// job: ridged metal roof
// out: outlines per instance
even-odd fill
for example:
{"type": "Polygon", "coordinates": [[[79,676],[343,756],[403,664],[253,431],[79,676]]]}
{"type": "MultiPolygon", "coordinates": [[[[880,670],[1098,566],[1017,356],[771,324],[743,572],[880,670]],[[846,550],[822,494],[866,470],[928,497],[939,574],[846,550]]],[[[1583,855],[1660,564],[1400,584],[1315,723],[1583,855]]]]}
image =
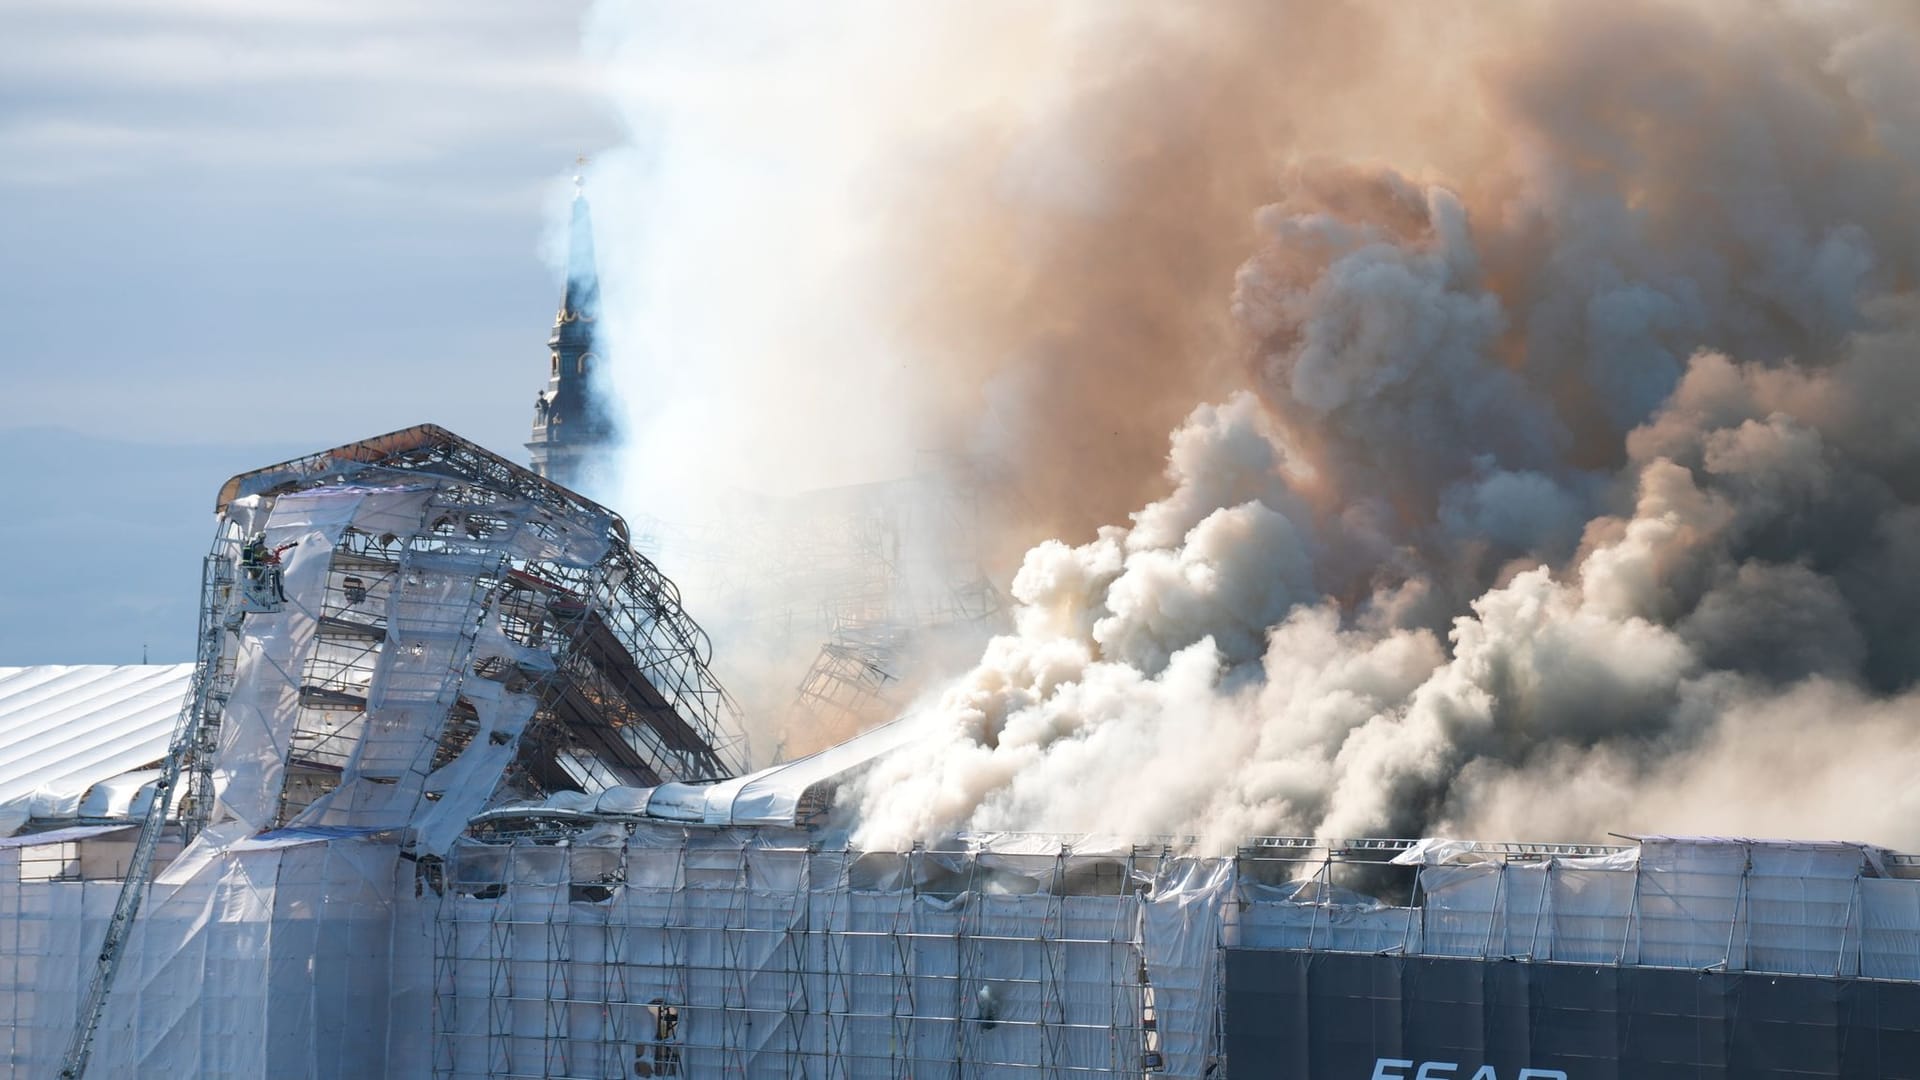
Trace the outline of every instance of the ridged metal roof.
{"type": "Polygon", "coordinates": [[[163,757],[193,673],[192,663],[165,665],[53,665],[0,668],[0,836],[14,832],[31,817],[73,817],[81,799],[95,785],[152,764],[163,757]]]}

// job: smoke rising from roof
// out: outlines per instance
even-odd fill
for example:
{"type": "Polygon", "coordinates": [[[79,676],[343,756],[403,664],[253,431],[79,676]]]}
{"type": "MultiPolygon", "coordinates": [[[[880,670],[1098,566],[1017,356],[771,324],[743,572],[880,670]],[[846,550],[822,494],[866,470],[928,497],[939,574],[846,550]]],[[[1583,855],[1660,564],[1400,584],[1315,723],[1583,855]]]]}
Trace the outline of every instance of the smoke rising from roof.
{"type": "Polygon", "coordinates": [[[961,828],[1200,834],[1218,846],[1251,832],[1404,833],[1460,828],[1583,838],[1612,829],[1826,832],[1899,845],[1920,842],[1920,821],[1880,784],[1920,763],[1920,426],[1920,311],[1911,292],[1920,272],[1920,18],[1905,6],[1648,2],[1609,6],[1089,5],[1036,20],[1011,9],[855,9],[844,40],[791,29],[728,74],[758,79],[762,60],[809,93],[773,101],[774,157],[800,172],[734,190],[814,213],[766,258],[819,263],[831,290],[798,279],[802,306],[751,266],[722,295],[738,394],[714,393],[713,408],[759,433],[730,457],[761,483],[792,475],[823,439],[882,469],[917,442],[999,454],[1021,490],[995,531],[1018,562],[1016,628],[921,709],[922,740],[879,766],[855,800],[863,841],[901,840],[961,828]],[[750,385],[760,375],[858,388],[827,402],[750,385]]]}

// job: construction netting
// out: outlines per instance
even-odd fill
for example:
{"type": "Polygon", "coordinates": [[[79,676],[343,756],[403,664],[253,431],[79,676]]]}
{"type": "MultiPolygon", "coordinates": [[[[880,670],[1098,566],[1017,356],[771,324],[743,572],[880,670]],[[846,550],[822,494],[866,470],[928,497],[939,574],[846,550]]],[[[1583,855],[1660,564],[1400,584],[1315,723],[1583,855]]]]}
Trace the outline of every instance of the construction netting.
{"type": "Polygon", "coordinates": [[[1259,902],[1263,887],[1245,880],[1240,891],[1250,903],[1233,928],[1234,943],[1249,947],[1583,963],[1920,980],[1920,881],[1901,876],[1904,857],[1859,844],[1650,837],[1637,847],[1599,855],[1512,858],[1476,851],[1472,845],[1422,842],[1396,861],[1417,871],[1418,904],[1390,906],[1363,895],[1326,889],[1303,894],[1310,902],[1259,902]]]}
{"type": "Polygon", "coordinates": [[[266,550],[285,550],[266,602],[233,623],[234,675],[221,720],[215,782],[221,806],[216,818],[237,821],[258,832],[280,822],[366,827],[412,825],[428,849],[442,849],[489,800],[539,702],[534,693],[472,674],[477,670],[553,670],[552,654],[514,641],[503,631],[488,588],[520,560],[541,559],[573,567],[592,567],[608,550],[604,533],[561,520],[529,502],[495,496],[479,507],[471,490],[452,483],[408,482],[391,486],[341,485],[288,493],[271,501],[252,495],[229,505],[226,527],[234,539],[259,535],[266,550]],[[288,803],[287,772],[294,761],[332,763],[338,783],[305,808],[288,803]],[[349,533],[366,539],[361,550],[343,542],[349,533]],[[448,717],[469,710],[450,733],[448,717]]]}
{"type": "Polygon", "coordinates": [[[868,853],[812,850],[801,836],[724,831],[627,839],[613,832],[574,838],[569,845],[462,843],[451,854],[436,927],[435,1076],[619,1076],[920,1077],[1011,1075],[1202,1075],[1214,1051],[1219,908],[1229,894],[1230,862],[1179,860],[1160,851],[1084,857],[1064,851],[868,853]]]}
{"type": "MultiPolygon", "coordinates": [[[[116,991],[108,1001],[89,1076],[362,1077],[387,1075],[390,1003],[397,997],[394,903],[396,849],[392,843],[327,833],[257,837],[177,862],[151,889],[122,959],[116,991]]],[[[0,849],[0,1017],[6,1018],[10,1076],[40,1078],[56,1075],[120,886],[116,879],[85,880],[86,840],[0,849]]]]}
{"type": "MultiPolygon", "coordinates": [[[[1057,849],[886,852],[822,851],[801,832],[600,827],[564,841],[458,842],[445,860],[404,857],[391,834],[324,828],[289,829],[245,839],[212,830],[150,887],[101,1028],[90,1075],[610,1078],[644,1076],[864,1077],[1037,1075],[1202,1076],[1217,1056],[1219,926],[1231,886],[1231,860],[1182,860],[1160,849],[1088,857],[1057,849]]],[[[44,1078],[57,1070],[119,883],[81,880],[74,840],[0,851],[0,1018],[9,1017],[8,1075],[44,1078]]]]}
{"type": "MultiPolygon", "coordinates": [[[[966,1077],[1043,1075],[1224,1077],[1227,1018],[1228,956],[1396,957],[1439,979],[1455,965],[1537,971],[1658,971],[1841,977],[1834,985],[1920,984],[1920,886],[1902,857],[1859,846],[1650,839],[1639,849],[1590,856],[1509,858],[1415,846],[1395,869],[1416,880],[1410,903],[1388,903],[1341,885],[1306,862],[1278,876],[1250,858],[1188,858],[1172,850],[1012,837],[903,852],[846,851],[803,829],[686,827],[606,820],[589,827],[454,841],[441,858],[405,848],[405,833],[338,827],[289,828],[255,836],[217,825],[151,884],[108,1006],[90,1074],[216,1077],[966,1077]]],[[[129,828],[71,829],[0,841],[0,1011],[8,1076],[55,1075],[131,849],[129,828]]]]}

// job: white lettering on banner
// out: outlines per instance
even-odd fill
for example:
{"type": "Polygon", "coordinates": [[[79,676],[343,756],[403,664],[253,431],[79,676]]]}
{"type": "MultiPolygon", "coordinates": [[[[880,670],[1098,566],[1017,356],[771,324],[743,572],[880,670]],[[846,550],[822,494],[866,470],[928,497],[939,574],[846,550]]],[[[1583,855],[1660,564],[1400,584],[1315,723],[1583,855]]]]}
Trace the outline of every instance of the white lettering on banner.
{"type": "MultiPolygon", "coordinates": [[[[1417,1063],[1417,1071],[1410,1074],[1401,1070],[1416,1069],[1416,1062],[1408,1059],[1378,1058],[1369,1080],[1453,1080],[1460,1066],[1452,1062],[1427,1061],[1417,1063]]],[[[1549,1069],[1521,1068],[1512,1080],[1569,1080],[1568,1074],[1563,1071],[1549,1069]]],[[[1480,1066],[1467,1080],[1504,1080],[1494,1066],[1488,1064],[1480,1066]]]]}

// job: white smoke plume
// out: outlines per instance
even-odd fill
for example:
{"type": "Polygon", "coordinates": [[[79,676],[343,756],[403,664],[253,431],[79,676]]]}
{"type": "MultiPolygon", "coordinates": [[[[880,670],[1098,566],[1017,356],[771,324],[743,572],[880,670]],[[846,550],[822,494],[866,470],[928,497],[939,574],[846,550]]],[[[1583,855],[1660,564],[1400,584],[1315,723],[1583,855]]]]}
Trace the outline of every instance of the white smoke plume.
{"type": "Polygon", "coordinates": [[[703,253],[726,264],[762,254],[787,272],[700,295],[727,312],[742,393],[709,395],[729,431],[766,424],[765,477],[812,453],[805,432],[911,435],[863,456],[871,466],[914,439],[1003,455],[1023,496],[996,526],[1007,551],[1028,550],[1010,577],[1016,627],[918,710],[921,739],[880,766],[848,803],[865,842],[897,842],[965,828],[1197,834],[1217,848],[1249,833],[1503,832],[1550,840],[1641,829],[1819,833],[1912,846],[1920,829],[1899,780],[1920,765],[1920,336],[1920,17],[1903,5],[1671,2],[1590,6],[1098,4],[1035,19],[997,8],[850,8],[845,41],[830,32],[766,47],[801,88],[820,74],[847,96],[770,104],[780,147],[807,161],[820,131],[863,131],[851,204],[816,205],[817,252],[848,254],[817,312],[826,327],[859,326],[843,352],[756,311],[823,294],[779,241],[703,253]],[[897,380],[827,404],[750,385],[756,373],[834,380],[856,356],[893,356],[897,380]]]}

